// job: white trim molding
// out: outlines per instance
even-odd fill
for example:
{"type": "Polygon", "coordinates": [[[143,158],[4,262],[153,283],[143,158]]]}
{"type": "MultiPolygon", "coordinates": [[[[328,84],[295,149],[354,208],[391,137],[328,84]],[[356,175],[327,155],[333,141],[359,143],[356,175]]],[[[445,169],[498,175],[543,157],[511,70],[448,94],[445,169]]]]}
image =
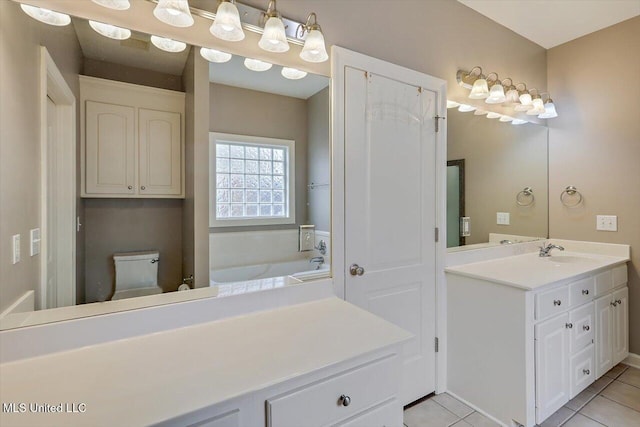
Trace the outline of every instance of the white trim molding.
{"type": "Polygon", "coordinates": [[[629,353],[628,357],[621,363],[623,363],[630,366],[635,368],[640,369],[640,355],[631,353],[629,353]]]}

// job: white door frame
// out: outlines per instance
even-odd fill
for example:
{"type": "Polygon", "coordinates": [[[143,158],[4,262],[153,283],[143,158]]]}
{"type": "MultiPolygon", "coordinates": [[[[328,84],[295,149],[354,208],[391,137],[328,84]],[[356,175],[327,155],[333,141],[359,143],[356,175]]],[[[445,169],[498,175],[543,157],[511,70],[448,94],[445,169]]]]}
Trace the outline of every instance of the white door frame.
{"type": "Polygon", "coordinates": [[[47,189],[48,184],[47,166],[48,153],[47,108],[47,98],[51,99],[56,106],[57,116],[57,140],[61,149],[60,157],[61,161],[56,181],[59,198],[56,202],[59,218],[64,218],[57,232],[59,239],[58,248],[65,248],[58,255],[57,275],[58,291],[56,298],[58,306],[76,305],[76,144],[76,99],[46,48],[41,45],[40,52],[40,95],[41,107],[40,111],[41,169],[41,217],[40,290],[37,301],[39,309],[47,308],[47,256],[47,189]]]}
{"type": "MultiPolygon", "coordinates": [[[[420,87],[437,88],[437,114],[441,117],[446,117],[446,81],[409,69],[333,45],[331,53],[332,62],[331,67],[332,150],[332,270],[334,291],[338,297],[345,299],[346,268],[345,259],[345,127],[344,119],[345,95],[344,87],[346,67],[361,69],[385,76],[393,76],[400,81],[420,87]]],[[[439,350],[436,354],[436,393],[445,392],[447,383],[446,346],[446,287],[444,271],[446,252],[446,123],[441,120],[436,138],[436,225],[439,229],[439,237],[436,247],[436,336],[439,340],[439,350]]]]}

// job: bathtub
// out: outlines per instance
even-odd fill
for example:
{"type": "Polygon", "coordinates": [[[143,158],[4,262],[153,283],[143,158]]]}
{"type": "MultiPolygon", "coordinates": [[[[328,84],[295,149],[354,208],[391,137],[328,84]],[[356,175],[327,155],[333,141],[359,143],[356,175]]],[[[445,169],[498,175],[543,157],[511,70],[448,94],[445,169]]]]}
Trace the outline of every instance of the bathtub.
{"type": "Polygon", "coordinates": [[[276,263],[252,265],[219,269],[210,271],[210,286],[239,282],[256,281],[264,279],[270,279],[281,278],[290,276],[301,281],[310,280],[328,275],[330,267],[327,263],[323,264],[320,269],[316,269],[317,263],[310,263],[308,259],[302,259],[298,260],[276,263]]]}

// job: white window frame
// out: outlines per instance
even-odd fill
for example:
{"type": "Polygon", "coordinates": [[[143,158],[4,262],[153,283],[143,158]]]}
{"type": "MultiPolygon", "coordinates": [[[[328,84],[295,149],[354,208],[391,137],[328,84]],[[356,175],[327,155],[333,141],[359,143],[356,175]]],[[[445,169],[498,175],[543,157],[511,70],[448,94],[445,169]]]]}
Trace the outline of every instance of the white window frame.
{"type": "Polygon", "coordinates": [[[223,133],[213,132],[209,132],[209,139],[210,144],[209,157],[210,157],[209,180],[210,185],[209,192],[209,225],[213,228],[220,227],[257,226],[291,224],[295,224],[295,140],[290,140],[223,133]],[[286,195],[288,206],[288,216],[279,218],[266,217],[264,218],[240,218],[216,219],[216,177],[217,173],[216,166],[216,144],[225,142],[245,144],[270,145],[284,147],[288,148],[287,170],[286,173],[287,178],[286,195]]]}

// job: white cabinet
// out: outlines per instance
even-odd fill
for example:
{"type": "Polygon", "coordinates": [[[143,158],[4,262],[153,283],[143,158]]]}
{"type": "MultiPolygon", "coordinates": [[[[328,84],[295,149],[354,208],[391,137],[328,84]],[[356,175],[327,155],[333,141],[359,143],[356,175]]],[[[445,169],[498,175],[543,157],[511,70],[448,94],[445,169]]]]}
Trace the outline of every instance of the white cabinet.
{"type": "Polygon", "coordinates": [[[625,359],[628,355],[628,288],[624,287],[601,297],[596,300],[596,378],[599,378],[615,365],[625,359]]]}
{"type": "Polygon", "coordinates": [[[613,343],[613,359],[614,365],[624,360],[629,355],[629,313],[628,292],[628,288],[626,287],[613,293],[613,299],[615,304],[613,307],[613,343]]]}
{"type": "Polygon", "coordinates": [[[82,197],[153,198],[183,198],[184,192],[184,93],[83,76],[80,76],[81,99],[83,107],[81,111],[82,155],[82,197]]]}

